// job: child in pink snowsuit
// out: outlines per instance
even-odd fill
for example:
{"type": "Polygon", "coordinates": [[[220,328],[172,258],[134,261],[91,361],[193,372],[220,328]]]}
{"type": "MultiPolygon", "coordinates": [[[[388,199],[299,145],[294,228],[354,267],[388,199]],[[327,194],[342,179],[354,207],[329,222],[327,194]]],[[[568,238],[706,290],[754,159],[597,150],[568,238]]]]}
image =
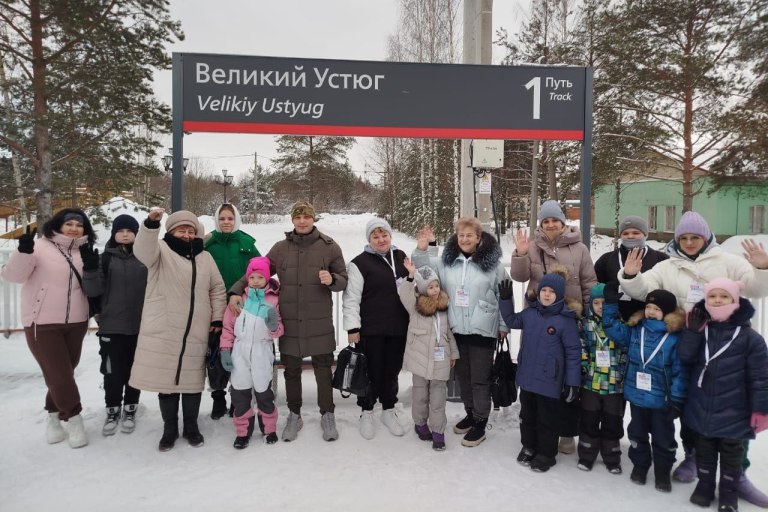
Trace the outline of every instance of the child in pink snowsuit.
{"type": "Polygon", "coordinates": [[[235,449],[243,449],[247,447],[254,429],[255,422],[252,402],[255,395],[260,430],[266,435],[266,444],[272,444],[277,441],[276,428],[278,412],[274,402],[274,395],[271,386],[273,372],[274,354],[273,338],[281,336],[284,330],[278,307],[279,283],[271,279],[270,260],[265,257],[255,257],[250,260],[245,276],[248,281],[248,287],[243,295],[243,306],[237,317],[227,308],[224,314],[220,346],[222,366],[231,373],[231,394],[234,411],[233,422],[236,430],[235,449]]]}

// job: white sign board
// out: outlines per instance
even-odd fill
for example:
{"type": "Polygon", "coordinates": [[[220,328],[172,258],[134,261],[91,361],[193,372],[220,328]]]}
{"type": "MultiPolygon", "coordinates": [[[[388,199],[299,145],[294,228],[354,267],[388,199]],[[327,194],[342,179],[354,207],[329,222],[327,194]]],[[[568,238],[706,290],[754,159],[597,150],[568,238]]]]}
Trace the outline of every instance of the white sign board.
{"type": "Polygon", "coordinates": [[[472,142],[472,159],[471,166],[474,168],[503,168],[504,146],[504,140],[474,139],[472,142]]]}
{"type": "Polygon", "coordinates": [[[491,187],[492,179],[490,173],[486,173],[481,177],[479,178],[478,191],[481,194],[486,194],[491,195],[491,187]]]}

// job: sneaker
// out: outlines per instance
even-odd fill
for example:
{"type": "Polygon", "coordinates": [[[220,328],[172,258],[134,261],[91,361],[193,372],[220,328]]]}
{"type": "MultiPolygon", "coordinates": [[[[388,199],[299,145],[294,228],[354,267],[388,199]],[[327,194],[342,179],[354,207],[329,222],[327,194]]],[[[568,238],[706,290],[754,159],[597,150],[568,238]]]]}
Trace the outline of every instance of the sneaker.
{"type": "Polygon", "coordinates": [[[129,404],[124,406],[123,411],[121,422],[121,431],[124,433],[131,433],[135,430],[136,422],[136,413],[138,408],[138,404],[129,404]]]}
{"type": "Polygon", "coordinates": [[[456,424],[453,428],[454,433],[459,434],[465,434],[470,431],[474,423],[474,419],[472,413],[468,412],[466,416],[456,424]]]}
{"type": "Polygon", "coordinates": [[[649,468],[646,468],[638,466],[634,466],[630,476],[631,481],[639,485],[645,485],[647,480],[647,474],[649,468]]]}
{"type": "Polygon", "coordinates": [[[466,433],[461,442],[462,445],[466,447],[474,447],[478,445],[486,439],[485,430],[487,423],[487,418],[481,418],[475,417],[473,420],[473,427],[466,433]]]}
{"type": "Polygon", "coordinates": [[[622,474],[622,468],[620,464],[612,464],[610,465],[606,464],[606,469],[612,474],[618,475],[622,474]]]}
{"type": "Polygon", "coordinates": [[[55,444],[64,441],[67,437],[66,431],[64,430],[60,421],[58,412],[48,413],[48,420],[46,428],[46,439],[48,444],[55,444]]]}
{"type": "Polygon", "coordinates": [[[577,468],[583,471],[590,471],[593,469],[593,465],[594,463],[590,461],[582,459],[577,464],[577,468]]]}
{"type": "Polygon", "coordinates": [[[327,412],[322,415],[321,420],[321,427],[323,432],[322,436],[325,441],[333,441],[337,440],[339,436],[336,425],[335,420],[335,414],[331,412],[327,412]]]}
{"type": "MultiPolygon", "coordinates": [[[[373,411],[363,410],[360,417],[359,430],[362,437],[367,440],[372,440],[375,436],[375,424],[374,420],[373,411]]],[[[430,438],[431,441],[431,435],[430,438]]]]}
{"type": "Polygon", "coordinates": [[[303,425],[303,421],[300,415],[290,412],[288,416],[286,425],[282,433],[282,438],[285,442],[289,442],[293,441],[297,438],[298,432],[302,429],[303,425]]]}
{"type": "Polygon", "coordinates": [[[517,457],[517,462],[525,466],[530,466],[531,462],[534,458],[535,454],[533,450],[524,447],[519,453],[517,457]]]}
{"type": "Polygon", "coordinates": [[[392,435],[400,437],[404,435],[405,432],[399,422],[395,409],[387,409],[382,411],[381,420],[384,425],[385,425],[392,435]]]}
{"type": "Polygon", "coordinates": [[[432,432],[432,449],[436,451],[443,451],[446,449],[444,435],[443,433],[432,432]]]}
{"type": "Polygon", "coordinates": [[[540,455],[536,455],[533,459],[530,464],[530,469],[535,472],[541,473],[546,472],[552,467],[554,466],[556,462],[554,458],[544,456],[540,455]]]}
{"type": "Polygon", "coordinates": [[[265,439],[265,443],[268,444],[275,444],[278,440],[278,438],[276,432],[272,432],[268,434],[267,434],[265,439]]]}
{"type": "Polygon", "coordinates": [[[250,440],[249,436],[237,436],[233,444],[233,448],[240,450],[244,449],[249,446],[249,442],[250,440]]]}
{"type": "Polygon", "coordinates": [[[575,441],[573,437],[560,437],[558,448],[559,452],[565,454],[570,454],[574,453],[576,449],[576,445],[575,441]]]}
{"type": "Polygon", "coordinates": [[[103,436],[110,436],[116,433],[120,417],[121,409],[118,405],[117,407],[106,407],[106,416],[102,431],[103,436]]]}
{"type": "Polygon", "coordinates": [[[68,439],[70,447],[75,448],[79,448],[87,445],[88,441],[82,416],[79,414],[72,417],[67,421],[68,425],[68,439]]]}
{"type": "Polygon", "coordinates": [[[429,428],[427,424],[421,425],[414,425],[414,429],[418,436],[420,440],[425,441],[431,441],[433,438],[432,433],[429,428]]]}

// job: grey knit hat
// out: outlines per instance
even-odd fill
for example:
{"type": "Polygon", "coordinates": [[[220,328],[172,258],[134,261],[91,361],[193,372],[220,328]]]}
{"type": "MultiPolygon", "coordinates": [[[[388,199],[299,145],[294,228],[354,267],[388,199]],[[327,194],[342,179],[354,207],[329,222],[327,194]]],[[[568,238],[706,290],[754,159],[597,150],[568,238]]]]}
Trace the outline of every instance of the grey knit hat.
{"type": "Polygon", "coordinates": [[[429,284],[433,281],[437,280],[439,284],[439,279],[438,275],[431,267],[427,266],[422,266],[416,270],[415,277],[416,286],[418,291],[420,295],[426,295],[429,284]]]}
{"type": "Polygon", "coordinates": [[[388,232],[391,237],[392,231],[391,227],[386,220],[379,218],[371,218],[366,225],[366,240],[370,241],[371,234],[377,229],[382,229],[388,232]]]}
{"type": "Polygon", "coordinates": [[[621,234],[624,230],[633,228],[638,230],[642,232],[644,236],[648,237],[648,224],[646,220],[638,216],[626,216],[621,222],[619,226],[619,234],[621,234]]]}
{"type": "Polygon", "coordinates": [[[561,221],[565,226],[566,222],[566,218],[558,202],[554,200],[549,200],[544,202],[541,206],[538,216],[538,221],[540,225],[544,219],[550,218],[554,218],[561,221]]]}

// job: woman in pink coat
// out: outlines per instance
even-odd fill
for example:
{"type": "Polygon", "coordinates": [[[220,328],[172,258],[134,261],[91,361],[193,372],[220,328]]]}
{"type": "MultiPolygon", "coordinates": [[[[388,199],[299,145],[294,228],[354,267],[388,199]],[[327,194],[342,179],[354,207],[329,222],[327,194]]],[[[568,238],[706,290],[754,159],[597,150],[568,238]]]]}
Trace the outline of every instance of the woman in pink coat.
{"type": "Polygon", "coordinates": [[[47,388],[45,407],[49,414],[46,435],[48,443],[53,444],[68,438],[71,448],[84,447],[88,442],[81,414],[82,407],[74,372],[79,362],[84,338],[88,326],[89,310],[88,301],[82,289],[82,261],[78,247],[87,243],[92,244],[96,238],[92,226],[82,210],[68,207],[56,213],[43,227],[43,236],[35,243],[33,234],[22,235],[19,239],[18,252],[13,254],[2,270],[2,276],[10,282],[23,283],[21,294],[22,321],[29,348],[41,368],[47,388]],[[62,426],[61,420],[69,424],[66,432],[62,426]]]}

